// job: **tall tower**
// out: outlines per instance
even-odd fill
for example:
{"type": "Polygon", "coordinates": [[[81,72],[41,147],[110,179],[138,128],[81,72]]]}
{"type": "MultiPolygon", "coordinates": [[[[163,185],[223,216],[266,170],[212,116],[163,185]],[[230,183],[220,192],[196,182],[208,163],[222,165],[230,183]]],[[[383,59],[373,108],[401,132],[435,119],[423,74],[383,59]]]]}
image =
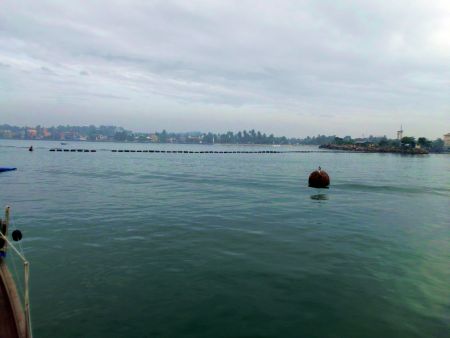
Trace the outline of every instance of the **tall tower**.
{"type": "Polygon", "coordinates": [[[403,137],[403,129],[401,124],[400,130],[397,131],[397,140],[401,140],[403,137]]]}

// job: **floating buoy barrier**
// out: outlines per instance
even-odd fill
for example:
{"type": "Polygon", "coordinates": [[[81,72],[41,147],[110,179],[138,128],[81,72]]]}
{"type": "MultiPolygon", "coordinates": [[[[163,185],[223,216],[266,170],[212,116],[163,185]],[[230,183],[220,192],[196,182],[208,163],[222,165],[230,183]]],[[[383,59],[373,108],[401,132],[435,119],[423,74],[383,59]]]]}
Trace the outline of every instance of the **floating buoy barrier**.
{"type": "Polygon", "coordinates": [[[307,153],[318,152],[316,151],[274,151],[270,150],[248,151],[235,151],[237,150],[229,151],[208,150],[204,151],[184,150],[157,150],[151,149],[147,150],[121,149],[113,149],[109,151],[116,153],[119,152],[143,153],[164,153],[177,154],[175,153],[182,154],[264,154],[287,153],[307,153]]]}
{"type": "Polygon", "coordinates": [[[48,150],[52,152],[86,152],[95,152],[98,150],[92,149],[78,149],[56,148],[52,148],[48,150]]]}
{"type": "Polygon", "coordinates": [[[330,184],[330,179],[328,174],[319,166],[318,170],[315,171],[310,174],[308,182],[309,187],[318,188],[327,188],[330,184]]]}
{"type": "Polygon", "coordinates": [[[151,153],[184,154],[273,154],[278,153],[276,154],[283,153],[308,153],[319,152],[317,151],[295,151],[291,150],[283,151],[263,150],[255,151],[241,151],[233,150],[228,151],[208,150],[204,151],[184,150],[159,150],[151,149],[145,150],[123,149],[112,149],[111,152],[118,153],[126,152],[137,153],[151,153]]]}
{"type": "MultiPolygon", "coordinates": [[[[155,153],[178,154],[271,154],[304,153],[329,153],[332,151],[325,151],[303,150],[286,150],[282,151],[274,150],[252,150],[254,151],[246,150],[204,150],[200,151],[192,150],[166,150],[144,149],[113,149],[109,150],[105,149],[101,149],[100,151],[108,151],[116,153],[155,153]]],[[[52,148],[48,151],[55,152],[98,152],[94,149],[78,149],[56,148],[52,148]]]]}

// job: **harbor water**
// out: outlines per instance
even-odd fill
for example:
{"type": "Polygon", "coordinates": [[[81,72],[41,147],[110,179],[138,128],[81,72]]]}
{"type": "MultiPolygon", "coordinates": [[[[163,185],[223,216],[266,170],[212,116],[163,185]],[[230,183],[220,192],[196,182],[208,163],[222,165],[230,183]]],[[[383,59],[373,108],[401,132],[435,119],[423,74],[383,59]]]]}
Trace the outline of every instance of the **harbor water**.
{"type": "MultiPolygon", "coordinates": [[[[17,171],[0,173],[0,206],[12,206],[12,226],[22,230],[24,237],[21,243],[31,266],[31,312],[35,337],[190,337],[194,338],[231,337],[406,337],[448,337],[450,328],[450,155],[405,156],[390,154],[336,153],[326,152],[265,154],[212,154],[112,153],[110,149],[136,149],[227,150],[232,149],[289,150],[294,148],[272,147],[82,143],[31,142],[0,140],[0,166],[17,167],[17,171]],[[331,176],[331,188],[319,190],[307,187],[308,175],[320,165],[331,176]],[[48,152],[53,147],[95,149],[95,153],[48,152]],[[27,151],[32,143],[35,151],[27,151]]],[[[318,148],[298,147],[307,150],[318,148]]]]}

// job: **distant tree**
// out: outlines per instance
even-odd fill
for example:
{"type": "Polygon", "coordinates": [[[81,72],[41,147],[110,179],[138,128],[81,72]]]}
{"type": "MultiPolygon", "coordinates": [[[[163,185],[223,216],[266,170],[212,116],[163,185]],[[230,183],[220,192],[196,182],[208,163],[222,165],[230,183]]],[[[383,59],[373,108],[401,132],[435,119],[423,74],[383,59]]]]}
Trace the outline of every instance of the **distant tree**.
{"type": "Polygon", "coordinates": [[[265,142],[260,131],[258,131],[256,135],[256,142],[254,143],[261,144],[265,143],[265,142]]]}
{"type": "Polygon", "coordinates": [[[167,131],[165,129],[160,133],[156,133],[156,135],[157,135],[160,142],[163,143],[167,142],[169,136],[168,135],[167,131]]]}
{"type": "Polygon", "coordinates": [[[139,135],[137,138],[138,141],[141,142],[146,142],[148,141],[147,137],[143,135],[139,135]]]}
{"type": "MultiPolygon", "coordinates": [[[[97,129],[94,125],[90,125],[86,133],[88,140],[93,141],[97,140],[96,139],[97,133],[97,129]]],[[[66,126],[64,131],[69,131],[70,129],[70,127],[68,126],[66,126]]],[[[77,130],[77,132],[80,132],[80,130],[77,130]]]]}
{"type": "Polygon", "coordinates": [[[402,138],[401,141],[402,146],[407,146],[413,148],[415,147],[416,143],[415,139],[414,137],[410,137],[406,136],[402,138]]]}
{"type": "Polygon", "coordinates": [[[439,138],[432,142],[430,150],[433,152],[442,152],[444,149],[444,141],[441,139],[439,138]]]}
{"type": "Polygon", "coordinates": [[[334,142],[332,142],[338,145],[341,145],[345,143],[344,139],[336,136],[334,139],[334,142]]]}
{"type": "Polygon", "coordinates": [[[388,146],[395,147],[400,147],[401,143],[401,141],[396,139],[389,139],[388,141],[387,139],[388,145],[388,146]]]}
{"type": "Polygon", "coordinates": [[[249,143],[249,135],[247,131],[245,129],[243,132],[243,143],[249,143]]]}
{"type": "Polygon", "coordinates": [[[383,137],[383,138],[379,140],[378,145],[381,147],[386,147],[389,143],[386,137],[383,137]]]}
{"type": "Polygon", "coordinates": [[[212,144],[214,139],[214,135],[211,133],[207,133],[209,134],[205,134],[202,139],[202,142],[208,144],[212,144]]]}
{"type": "Polygon", "coordinates": [[[429,140],[424,137],[419,137],[417,143],[423,148],[430,148],[432,144],[432,141],[429,140]]]}
{"type": "Polygon", "coordinates": [[[127,140],[127,133],[126,131],[122,131],[120,132],[116,132],[113,137],[114,141],[123,142],[127,140]]]}

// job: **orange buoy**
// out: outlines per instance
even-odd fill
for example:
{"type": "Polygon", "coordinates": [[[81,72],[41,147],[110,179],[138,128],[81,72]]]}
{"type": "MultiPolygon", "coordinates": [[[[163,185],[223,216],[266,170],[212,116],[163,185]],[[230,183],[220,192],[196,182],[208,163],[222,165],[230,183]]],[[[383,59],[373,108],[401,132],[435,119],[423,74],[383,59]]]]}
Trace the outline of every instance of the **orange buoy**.
{"type": "Polygon", "coordinates": [[[320,166],[319,166],[318,170],[315,171],[310,174],[308,182],[309,183],[309,187],[318,188],[327,188],[330,184],[330,180],[329,176],[326,172],[322,170],[320,166]]]}

